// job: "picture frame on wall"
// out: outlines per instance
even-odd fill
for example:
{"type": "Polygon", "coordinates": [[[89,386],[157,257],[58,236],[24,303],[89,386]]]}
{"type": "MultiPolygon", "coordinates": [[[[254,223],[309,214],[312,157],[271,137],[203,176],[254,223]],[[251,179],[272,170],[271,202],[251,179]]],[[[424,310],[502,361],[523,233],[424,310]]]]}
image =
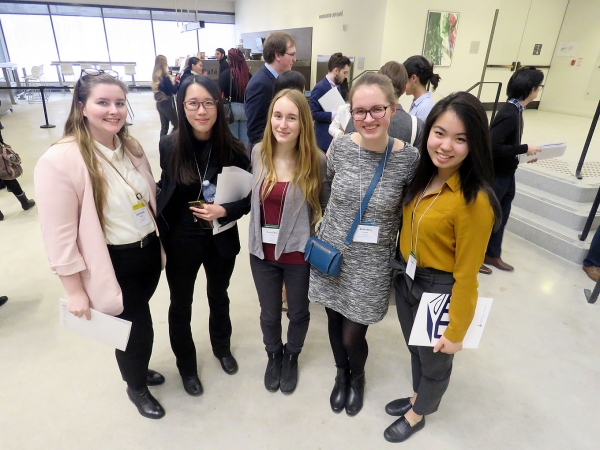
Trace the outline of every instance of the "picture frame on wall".
{"type": "Polygon", "coordinates": [[[432,11],[428,11],[427,20],[422,54],[427,59],[435,66],[447,67],[451,66],[456,40],[460,13],[454,12],[432,11]]]}

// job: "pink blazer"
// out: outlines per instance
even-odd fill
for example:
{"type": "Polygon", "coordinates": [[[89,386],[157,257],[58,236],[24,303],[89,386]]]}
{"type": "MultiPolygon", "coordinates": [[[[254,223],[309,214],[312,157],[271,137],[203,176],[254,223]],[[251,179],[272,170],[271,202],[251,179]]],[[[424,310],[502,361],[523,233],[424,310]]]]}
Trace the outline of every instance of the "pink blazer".
{"type": "MultiPolygon", "coordinates": [[[[90,300],[90,308],[112,315],[119,315],[123,310],[123,300],[121,290],[116,278],[94,202],[91,180],[78,146],[74,140],[67,138],[52,146],[41,158],[36,165],[34,173],[35,190],[44,244],[52,272],[57,275],[64,276],[79,273],[85,290],[90,300]]],[[[152,210],[156,212],[156,187],[149,163],[145,155],[139,158],[129,154],[133,164],[146,180],[150,189],[150,203],[152,210]]],[[[161,248],[162,268],[165,263],[165,255],[161,248]]]]}

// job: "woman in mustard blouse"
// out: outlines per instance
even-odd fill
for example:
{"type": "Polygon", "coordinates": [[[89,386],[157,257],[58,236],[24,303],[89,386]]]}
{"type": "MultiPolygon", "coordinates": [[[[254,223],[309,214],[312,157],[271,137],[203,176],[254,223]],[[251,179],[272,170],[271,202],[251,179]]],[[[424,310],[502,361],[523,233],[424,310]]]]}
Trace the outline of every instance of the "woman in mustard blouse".
{"type": "Polygon", "coordinates": [[[477,98],[465,92],[458,92],[443,99],[434,106],[425,125],[417,170],[404,200],[402,224],[400,236],[400,260],[394,262],[400,270],[394,281],[398,316],[404,337],[411,355],[413,387],[413,396],[391,401],[385,408],[388,414],[401,417],[385,430],[384,437],[391,442],[402,442],[425,426],[424,416],[435,412],[448,386],[452,369],[453,355],[462,349],[462,342],[473,317],[478,296],[477,274],[485,255],[488,240],[495,222],[499,224],[501,212],[492,188],[493,168],[489,130],[486,113],[477,98]],[[424,292],[452,294],[449,310],[449,323],[442,336],[434,347],[410,346],[408,342],[421,296],[424,292]]]}

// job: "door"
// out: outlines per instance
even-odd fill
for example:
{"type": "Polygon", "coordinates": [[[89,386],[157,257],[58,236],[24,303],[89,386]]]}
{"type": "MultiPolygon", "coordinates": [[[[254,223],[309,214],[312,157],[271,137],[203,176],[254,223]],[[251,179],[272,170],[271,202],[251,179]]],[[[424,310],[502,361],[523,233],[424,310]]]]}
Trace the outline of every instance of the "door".
{"type": "MultiPolygon", "coordinates": [[[[544,72],[546,79],[563,19],[569,0],[501,0],[499,13],[484,79],[485,82],[502,82],[502,89],[499,100],[502,102],[506,100],[506,88],[508,81],[516,69],[522,66],[531,65],[536,67],[544,72]]],[[[483,103],[494,102],[498,84],[484,84],[481,90],[480,98],[483,103]]],[[[543,94],[543,90],[538,97],[537,102],[541,101],[543,94]]]]}

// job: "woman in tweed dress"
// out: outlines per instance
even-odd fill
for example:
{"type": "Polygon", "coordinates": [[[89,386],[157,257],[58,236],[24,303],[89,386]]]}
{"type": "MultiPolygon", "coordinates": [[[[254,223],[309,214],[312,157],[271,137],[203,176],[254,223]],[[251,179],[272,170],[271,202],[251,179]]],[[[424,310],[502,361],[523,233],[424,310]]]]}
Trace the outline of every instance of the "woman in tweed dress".
{"type": "MultiPolygon", "coordinates": [[[[393,146],[382,175],[361,220],[363,224],[371,225],[371,237],[376,243],[353,242],[345,251],[340,274],[335,277],[325,275],[311,267],[309,295],[311,301],[325,306],[328,317],[328,330],[337,370],[335,385],[330,398],[332,410],[338,414],[345,407],[348,416],[355,416],[362,409],[365,378],[364,369],[368,353],[366,334],[369,325],[381,321],[387,312],[392,278],[389,261],[394,255],[405,186],[410,180],[418,159],[418,150],[394,138],[393,146]]],[[[354,85],[350,94],[352,115],[357,133],[340,137],[332,142],[327,153],[327,175],[332,184],[330,199],[318,237],[336,248],[341,249],[362,200],[388,144],[388,130],[391,117],[396,113],[396,99],[391,81],[385,76],[370,73],[362,76],[354,85]]]]}

